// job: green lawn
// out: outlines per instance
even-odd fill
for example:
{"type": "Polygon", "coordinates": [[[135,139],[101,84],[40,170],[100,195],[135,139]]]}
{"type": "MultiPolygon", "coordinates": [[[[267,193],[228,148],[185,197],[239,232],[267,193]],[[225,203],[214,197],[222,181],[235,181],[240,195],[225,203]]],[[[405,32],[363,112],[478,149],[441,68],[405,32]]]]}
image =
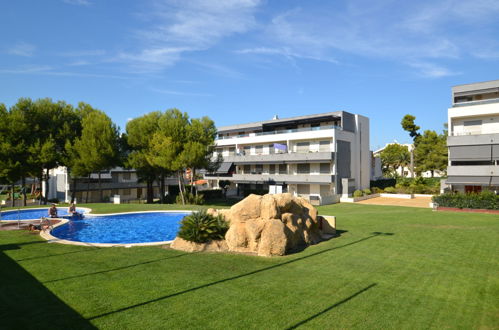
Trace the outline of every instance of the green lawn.
{"type": "MultiPolygon", "coordinates": [[[[204,328],[223,329],[227,328],[280,329],[299,327],[320,329],[333,328],[383,329],[426,328],[498,329],[499,325],[499,222],[497,215],[439,212],[426,209],[346,204],[319,207],[321,214],[337,215],[341,236],[285,257],[270,258],[225,254],[192,254],[155,247],[113,248],[97,248],[50,244],[27,232],[0,232],[0,328],[42,328],[57,329],[102,328],[107,329],[204,328]]],[[[137,205],[102,206],[101,212],[161,207],[137,205]]]]}

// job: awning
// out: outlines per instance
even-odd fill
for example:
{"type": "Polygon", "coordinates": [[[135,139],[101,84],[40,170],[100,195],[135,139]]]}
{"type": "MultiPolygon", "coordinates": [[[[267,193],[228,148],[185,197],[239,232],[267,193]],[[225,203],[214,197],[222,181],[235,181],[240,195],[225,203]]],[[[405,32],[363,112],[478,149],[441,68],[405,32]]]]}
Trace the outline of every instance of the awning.
{"type": "Polygon", "coordinates": [[[220,166],[216,171],[215,173],[218,174],[227,174],[229,171],[233,163],[231,162],[223,162],[220,166]]]}
{"type": "Polygon", "coordinates": [[[456,161],[477,160],[475,161],[484,160],[491,160],[491,145],[475,145],[471,146],[449,146],[449,155],[451,160],[456,161]]]}
{"type": "Polygon", "coordinates": [[[491,176],[450,176],[446,179],[447,184],[467,184],[472,185],[470,184],[483,185],[489,185],[491,176]]]}
{"type": "Polygon", "coordinates": [[[499,186],[499,176],[493,176],[492,178],[491,185],[495,186],[499,186]]]}

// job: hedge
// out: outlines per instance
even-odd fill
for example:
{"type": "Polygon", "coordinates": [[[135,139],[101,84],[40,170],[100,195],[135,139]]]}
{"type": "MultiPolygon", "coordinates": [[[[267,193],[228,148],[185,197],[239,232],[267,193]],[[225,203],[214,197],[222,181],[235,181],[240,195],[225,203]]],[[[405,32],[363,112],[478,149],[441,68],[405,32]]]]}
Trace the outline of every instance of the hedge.
{"type": "Polygon", "coordinates": [[[397,184],[396,179],[390,178],[386,178],[384,179],[379,179],[374,181],[370,181],[370,188],[376,187],[382,189],[384,189],[388,187],[393,187],[397,184]]]}
{"type": "Polygon", "coordinates": [[[432,201],[440,206],[444,207],[465,208],[478,209],[482,209],[499,210],[499,196],[490,191],[484,191],[480,193],[465,194],[459,193],[447,193],[437,196],[433,196],[432,201]]]}

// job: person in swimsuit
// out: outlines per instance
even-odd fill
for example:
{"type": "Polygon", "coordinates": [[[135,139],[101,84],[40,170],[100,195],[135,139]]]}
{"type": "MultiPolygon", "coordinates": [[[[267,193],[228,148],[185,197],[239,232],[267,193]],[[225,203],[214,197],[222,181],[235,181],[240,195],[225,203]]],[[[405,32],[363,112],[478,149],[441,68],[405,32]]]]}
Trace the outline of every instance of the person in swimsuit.
{"type": "Polygon", "coordinates": [[[51,204],[53,205],[49,208],[48,212],[48,216],[52,218],[57,218],[58,216],[57,211],[56,204],[51,204]]]}

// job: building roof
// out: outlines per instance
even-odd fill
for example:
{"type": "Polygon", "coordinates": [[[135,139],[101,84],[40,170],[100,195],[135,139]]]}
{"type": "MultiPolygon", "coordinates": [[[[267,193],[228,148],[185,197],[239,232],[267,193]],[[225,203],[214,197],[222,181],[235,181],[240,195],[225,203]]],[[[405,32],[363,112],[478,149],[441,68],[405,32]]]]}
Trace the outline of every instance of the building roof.
{"type": "Polygon", "coordinates": [[[322,117],[334,117],[341,118],[344,111],[334,111],[336,112],[331,112],[316,114],[278,119],[276,119],[240,124],[219,127],[217,131],[235,131],[247,129],[252,128],[261,128],[265,125],[270,125],[285,124],[294,122],[299,121],[304,121],[314,119],[319,119],[322,117]]]}
{"type": "Polygon", "coordinates": [[[499,80],[490,80],[492,81],[479,82],[466,84],[458,85],[452,87],[452,92],[455,93],[461,93],[465,92],[482,90],[493,89],[499,88],[499,80]]]}

